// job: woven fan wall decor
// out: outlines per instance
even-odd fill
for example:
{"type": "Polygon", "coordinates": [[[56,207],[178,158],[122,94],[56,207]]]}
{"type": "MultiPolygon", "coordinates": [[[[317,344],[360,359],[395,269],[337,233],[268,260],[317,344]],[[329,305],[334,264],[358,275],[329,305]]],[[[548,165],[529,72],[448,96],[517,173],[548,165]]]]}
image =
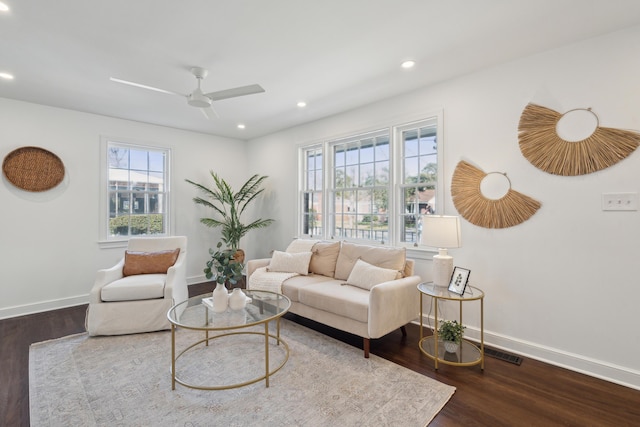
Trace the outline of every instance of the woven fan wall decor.
{"type": "Polygon", "coordinates": [[[3,172],[8,181],[20,189],[32,192],[42,192],[53,188],[62,182],[65,174],[64,165],[60,158],[52,152],[39,147],[26,146],[15,150],[9,153],[3,160],[3,172]]]}
{"type": "Polygon", "coordinates": [[[451,191],[454,205],[461,216],[473,224],[485,228],[508,228],[519,224],[527,220],[541,207],[541,203],[510,188],[501,199],[489,199],[482,194],[481,187],[481,182],[488,174],[465,161],[460,161],[456,167],[452,178],[451,191]]]}
{"type": "MultiPolygon", "coordinates": [[[[603,127],[597,126],[595,131],[588,137],[579,141],[568,141],[561,138],[557,133],[557,124],[564,115],[574,110],[570,110],[563,114],[542,106],[534,104],[528,104],[523,111],[518,127],[520,148],[524,157],[537,168],[552,174],[566,176],[572,176],[588,174],[611,166],[629,156],[640,144],[640,134],[636,132],[603,127]]],[[[583,109],[592,113],[597,118],[591,109],[583,109]]]]}

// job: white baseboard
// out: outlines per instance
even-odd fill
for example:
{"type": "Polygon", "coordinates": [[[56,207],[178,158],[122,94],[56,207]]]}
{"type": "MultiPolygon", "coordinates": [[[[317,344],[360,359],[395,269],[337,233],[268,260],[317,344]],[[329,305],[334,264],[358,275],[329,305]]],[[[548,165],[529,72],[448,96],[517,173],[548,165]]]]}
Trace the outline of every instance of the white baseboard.
{"type": "MultiPolygon", "coordinates": [[[[490,347],[517,355],[533,359],[556,366],[587,375],[634,389],[640,390],[640,372],[604,361],[530,342],[492,332],[484,329],[484,344],[490,347]]],[[[480,342],[480,332],[478,328],[467,327],[465,334],[466,338],[480,342]]],[[[423,326],[433,325],[433,318],[429,319],[430,324],[425,317],[423,326]]],[[[419,325],[419,319],[413,323],[419,325]]]]}
{"type": "Polygon", "coordinates": [[[0,309],[0,319],[4,319],[32,314],[59,309],[85,304],[87,304],[89,300],[89,294],[78,296],[37,302],[23,305],[8,307],[0,309]]]}
{"type": "MultiPolygon", "coordinates": [[[[89,300],[89,294],[87,294],[71,297],[36,302],[22,305],[0,308],[0,319],[4,319],[32,314],[59,309],[80,305],[88,304],[89,300]]],[[[187,278],[187,285],[202,283],[208,281],[204,275],[187,278]]]]}

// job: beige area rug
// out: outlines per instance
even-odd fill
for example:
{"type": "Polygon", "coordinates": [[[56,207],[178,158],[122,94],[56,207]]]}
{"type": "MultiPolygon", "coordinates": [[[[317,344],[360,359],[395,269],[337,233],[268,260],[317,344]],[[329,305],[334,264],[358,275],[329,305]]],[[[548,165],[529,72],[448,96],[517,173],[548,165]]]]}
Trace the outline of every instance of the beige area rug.
{"type": "MultiPolygon", "coordinates": [[[[266,389],[264,380],[241,388],[218,391],[200,391],[176,384],[176,390],[171,391],[170,359],[170,332],[161,332],[112,337],[90,337],[82,334],[32,345],[30,350],[29,373],[31,426],[364,426],[426,426],[454,394],[454,388],[373,355],[368,359],[363,358],[361,350],[289,321],[282,319],[281,336],[289,344],[290,356],[284,367],[270,377],[270,387],[266,389]]],[[[200,384],[228,384],[259,377],[264,371],[264,338],[256,335],[237,335],[214,339],[209,347],[196,346],[178,360],[176,371],[183,380],[200,384]]],[[[178,348],[182,349],[203,337],[203,333],[179,330],[177,334],[178,348]]],[[[285,357],[284,347],[274,343],[270,345],[270,364],[276,368],[285,357]]]]}

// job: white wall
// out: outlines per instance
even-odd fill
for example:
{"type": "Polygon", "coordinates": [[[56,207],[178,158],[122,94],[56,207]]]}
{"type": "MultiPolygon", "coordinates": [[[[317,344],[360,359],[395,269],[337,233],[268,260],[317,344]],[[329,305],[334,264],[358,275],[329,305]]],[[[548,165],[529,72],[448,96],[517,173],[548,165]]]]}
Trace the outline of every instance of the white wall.
{"type": "Polygon", "coordinates": [[[98,244],[99,234],[100,137],[105,136],[118,137],[129,141],[172,148],[172,180],[171,185],[174,227],[173,234],[188,236],[188,275],[190,283],[205,281],[202,270],[208,257],[208,249],[218,241],[219,232],[208,229],[199,222],[199,218],[211,214],[190,200],[197,194],[194,188],[185,182],[186,178],[199,182],[211,182],[208,171],[212,169],[236,186],[248,179],[245,141],[201,134],[16,101],[0,98],[0,153],[3,158],[14,149],[29,145],[40,146],[58,155],[64,163],[66,175],[64,182],[54,189],[41,194],[18,190],[4,178],[0,186],[0,223],[4,225],[0,241],[0,318],[87,302],[97,269],[112,266],[123,254],[123,248],[101,249],[98,244]]]}
{"type": "MultiPolygon", "coordinates": [[[[463,247],[454,251],[455,264],[471,269],[471,282],[485,291],[485,340],[493,345],[640,389],[640,335],[637,331],[637,305],[640,300],[640,289],[636,262],[640,237],[640,212],[602,212],[600,195],[605,192],[640,192],[640,152],[635,152],[621,163],[599,172],[580,177],[560,177],[537,170],[520,153],[517,136],[518,119],[527,102],[535,102],[560,111],[592,107],[599,117],[601,126],[640,130],[640,56],[636,53],[640,40],[640,26],[485,70],[380,103],[250,141],[248,166],[270,176],[270,184],[274,187],[273,202],[261,212],[278,220],[268,231],[269,239],[252,239],[248,257],[265,256],[272,249],[283,249],[296,232],[296,191],[297,169],[296,144],[325,139],[368,128],[378,122],[388,122],[394,116],[414,117],[423,112],[442,108],[444,115],[444,176],[446,181],[445,214],[455,214],[448,186],[454,169],[459,160],[468,160],[487,172],[507,172],[513,188],[540,201],[543,207],[528,221],[515,227],[499,230],[483,229],[463,220],[463,247]]],[[[464,317],[472,329],[478,329],[477,309],[470,306],[464,317]]],[[[429,279],[430,260],[418,260],[418,271],[429,279]]],[[[419,64],[418,72],[428,72],[429,64],[419,64]]]]}

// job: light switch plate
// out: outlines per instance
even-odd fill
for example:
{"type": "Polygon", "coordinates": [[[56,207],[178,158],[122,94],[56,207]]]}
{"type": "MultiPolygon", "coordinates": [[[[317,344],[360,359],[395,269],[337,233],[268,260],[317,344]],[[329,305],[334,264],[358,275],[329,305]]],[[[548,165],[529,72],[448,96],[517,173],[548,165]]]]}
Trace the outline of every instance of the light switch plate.
{"type": "Polygon", "coordinates": [[[602,193],[602,211],[638,211],[638,193],[602,193]]]}

